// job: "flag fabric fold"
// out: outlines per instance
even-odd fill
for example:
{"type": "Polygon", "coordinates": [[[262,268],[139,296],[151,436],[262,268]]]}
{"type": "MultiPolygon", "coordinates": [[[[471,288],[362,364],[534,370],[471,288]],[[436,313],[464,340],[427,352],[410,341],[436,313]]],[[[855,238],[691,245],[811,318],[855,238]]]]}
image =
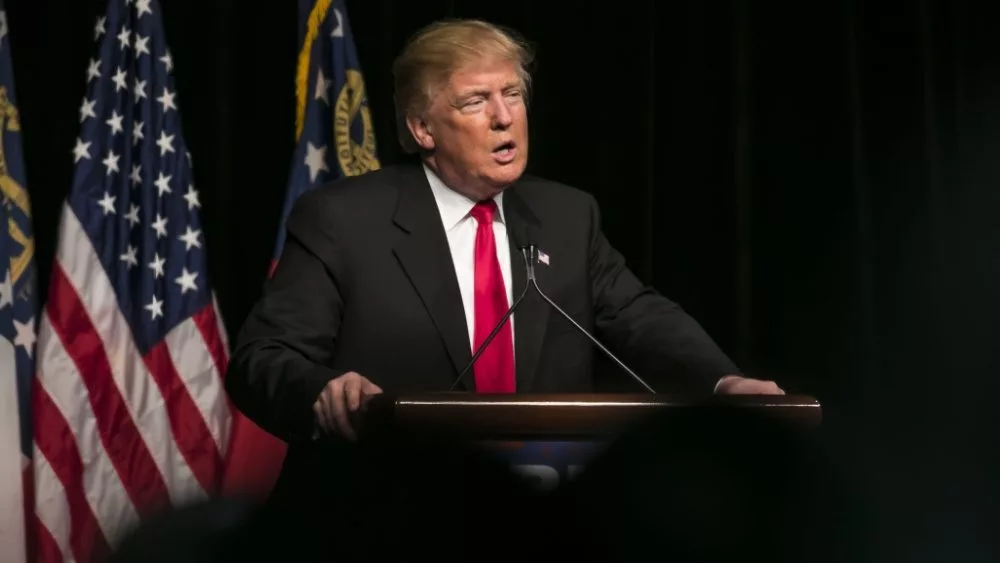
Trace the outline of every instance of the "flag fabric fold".
{"type": "Polygon", "coordinates": [[[62,210],[55,258],[39,328],[32,394],[34,505],[38,561],[90,561],[112,550],[130,530],[160,511],[207,499],[219,490],[230,437],[231,413],[222,383],[228,358],[226,336],[209,279],[201,206],[184,137],[170,51],[164,33],[160,3],[155,0],[111,0],[92,30],[97,50],[85,72],[86,92],[79,106],[80,133],[68,155],[74,164],[73,180],[62,210]]]}
{"type": "MultiPolygon", "coordinates": [[[[296,76],[296,144],[269,275],[278,262],[285,240],[286,219],[299,195],[320,185],[343,177],[357,175],[379,168],[373,123],[345,3],[338,0],[299,0],[299,51],[296,76]]],[[[226,491],[264,496],[269,493],[277,479],[285,453],[285,444],[240,415],[234,418],[231,458],[227,464],[226,491]]]]}
{"type": "Polygon", "coordinates": [[[37,287],[34,252],[34,237],[21,140],[21,124],[16,97],[7,19],[4,3],[0,0],[0,222],[0,335],[0,561],[19,563],[31,561],[28,538],[32,493],[31,456],[32,452],[29,394],[34,371],[35,328],[38,310],[37,287]]]}

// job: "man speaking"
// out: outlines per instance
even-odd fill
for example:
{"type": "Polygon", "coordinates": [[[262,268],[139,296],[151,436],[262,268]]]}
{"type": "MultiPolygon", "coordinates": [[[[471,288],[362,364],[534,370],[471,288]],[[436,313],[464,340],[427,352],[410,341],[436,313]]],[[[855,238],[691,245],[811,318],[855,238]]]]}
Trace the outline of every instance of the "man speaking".
{"type": "Polygon", "coordinates": [[[302,194],[288,218],[286,244],[279,264],[239,335],[225,383],[234,403],[261,427],[290,443],[284,477],[296,467],[297,452],[308,449],[317,429],[349,439],[356,437],[347,417],[364,396],[389,391],[404,393],[448,390],[464,372],[456,388],[482,393],[589,392],[592,388],[597,347],[536,292],[529,291],[468,372],[466,367],[528,283],[523,248],[531,244],[537,285],[558,306],[658,389],[680,385],[709,394],[781,394],[776,383],[744,377],[697,323],[676,304],[641,284],[603,234],[595,198],[565,185],[524,175],[529,152],[527,114],[530,52],[514,35],[481,21],[452,21],[433,24],[415,35],[395,62],[395,100],[400,139],[407,151],[421,155],[421,164],[391,166],[302,194]]]}

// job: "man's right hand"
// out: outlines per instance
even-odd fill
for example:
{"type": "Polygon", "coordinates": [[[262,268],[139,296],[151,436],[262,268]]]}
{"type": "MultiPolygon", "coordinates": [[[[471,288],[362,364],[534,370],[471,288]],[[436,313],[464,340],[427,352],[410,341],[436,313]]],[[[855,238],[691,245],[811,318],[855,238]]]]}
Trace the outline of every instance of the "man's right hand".
{"type": "Polygon", "coordinates": [[[357,411],[360,407],[364,398],[370,396],[382,393],[382,389],[356,372],[349,372],[330,381],[322,391],[313,406],[317,422],[326,432],[332,435],[340,435],[352,441],[357,440],[357,435],[349,420],[348,413],[357,411]]]}

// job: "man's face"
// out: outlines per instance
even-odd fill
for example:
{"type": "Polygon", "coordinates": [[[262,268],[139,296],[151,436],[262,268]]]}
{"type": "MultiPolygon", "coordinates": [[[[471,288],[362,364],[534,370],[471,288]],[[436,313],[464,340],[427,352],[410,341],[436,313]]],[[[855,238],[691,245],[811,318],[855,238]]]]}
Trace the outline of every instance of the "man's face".
{"type": "Polygon", "coordinates": [[[423,119],[409,119],[410,128],[421,147],[430,152],[430,164],[448,185],[474,199],[484,199],[494,196],[519,178],[526,168],[528,149],[527,118],[523,87],[515,63],[504,61],[489,61],[467,66],[452,74],[448,83],[438,90],[423,119]]]}

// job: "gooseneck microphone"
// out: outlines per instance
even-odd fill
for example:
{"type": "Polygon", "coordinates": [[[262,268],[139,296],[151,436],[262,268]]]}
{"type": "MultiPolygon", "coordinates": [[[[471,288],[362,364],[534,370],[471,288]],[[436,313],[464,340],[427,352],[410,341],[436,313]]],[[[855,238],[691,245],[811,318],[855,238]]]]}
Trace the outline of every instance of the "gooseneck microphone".
{"type": "Polygon", "coordinates": [[[538,258],[538,250],[534,244],[529,243],[520,247],[526,264],[527,278],[526,288],[531,285],[535,290],[549,305],[583,334],[607,356],[649,392],[655,394],[654,389],[648,384],[643,379],[620,360],[595,337],[577,322],[544,293],[538,285],[535,273],[535,265],[538,258]]]}
{"type": "Polygon", "coordinates": [[[513,302],[501,319],[476,351],[468,363],[463,369],[448,391],[454,391],[456,387],[464,378],[474,365],[477,360],[484,352],[488,346],[500,331],[504,325],[520,304],[527,293],[529,285],[527,283],[519,296],[513,302]]]}

